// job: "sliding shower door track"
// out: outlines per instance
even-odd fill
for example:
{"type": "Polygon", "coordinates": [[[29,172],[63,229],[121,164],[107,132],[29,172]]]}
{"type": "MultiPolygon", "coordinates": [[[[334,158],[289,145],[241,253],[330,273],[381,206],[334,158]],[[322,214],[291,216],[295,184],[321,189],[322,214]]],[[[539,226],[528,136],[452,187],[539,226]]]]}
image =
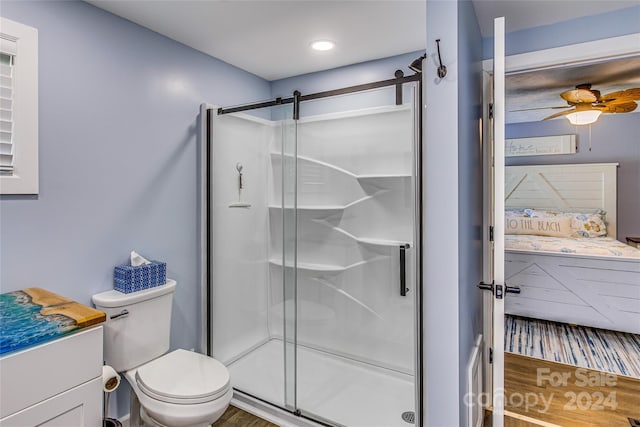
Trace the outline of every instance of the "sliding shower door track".
{"type": "Polygon", "coordinates": [[[311,94],[305,95],[296,95],[286,98],[279,97],[272,100],[232,107],[222,107],[217,110],[218,115],[228,114],[275,106],[307,101],[365,91],[395,85],[401,85],[416,81],[421,81],[421,72],[410,76],[402,76],[390,79],[353,86],[311,94]]]}
{"type": "Polygon", "coordinates": [[[320,420],[310,416],[305,415],[299,410],[292,410],[288,409],[264,399],[242,390],[238,388],[234,387],[234,399],[238,397],[235,396],[236,393],[246,397],[259,402],[264,405],[277,410],[282,411],[288,415],[294,416],[314,423],[320,426],[329,427],[346,427],[340,424],[330,424],[325,421],[320,420]]]}

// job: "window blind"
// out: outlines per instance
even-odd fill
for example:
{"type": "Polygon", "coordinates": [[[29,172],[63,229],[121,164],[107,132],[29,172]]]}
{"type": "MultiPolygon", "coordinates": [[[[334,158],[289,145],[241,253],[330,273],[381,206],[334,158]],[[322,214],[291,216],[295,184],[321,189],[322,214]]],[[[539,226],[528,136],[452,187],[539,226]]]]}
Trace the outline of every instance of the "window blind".
{"type": "Polygon", "coordinates": [[[13,108],[14,96],[13,92],[14,88],[14,63],[17,47],[15,42],[4,38],[0,38],[0,174],[5,175],[9,175],[13,174],[15,145],[14,136],[14,112],[13,108]]]}

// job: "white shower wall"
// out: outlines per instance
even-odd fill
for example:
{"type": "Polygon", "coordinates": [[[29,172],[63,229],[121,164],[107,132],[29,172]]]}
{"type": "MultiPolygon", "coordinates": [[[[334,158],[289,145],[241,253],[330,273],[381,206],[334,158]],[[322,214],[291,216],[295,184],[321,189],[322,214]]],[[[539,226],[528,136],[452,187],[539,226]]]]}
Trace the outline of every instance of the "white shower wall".
{"type": "MultiPolygon", "coordinates": [[[[413,148],[414,110],[409,106],[398,106],[303,118],[295,124],[269,121],[238,114],[216,117],[214,124],[214,251],[213,342],[214,356],[226,363],[273,338],[281,338],[286,323],[288,338],[296,321],[298,344],[409,374],[414,372],[414,233],[413,148]],[[400,244],[409,244],[406,269],[409,294],[400,296],[399,248],[400,244]],[[242,200],[253,205],[250,209],[228,208],[229,203],[237,201],[237,173],[235,165],[242,162],[245,185],[242,200]],[[297,218],[297,313],[292,312],[294,291],[293,248],[293,227],[295,214],[297,218]],[[293,210],[294,151],[290,134],[297,131],[297,215],[293,210]],[[285,262],[283,267],[282,214],[287,232],[285,262]],[[285,165],[285,203],[282,207],[282,161],[285,165]],[[284,158],[281,142],[285,140],[284,158]]],[[[304,367],[298,366],[299,380],[305,377],[304,367]]]]}
{"type": "Polygon", "coordinates": [[[213,356],[226,363],[243,353],[266,341],[270,337],[267,326],[269,235],[267,202],[270,171],[269,145],[274,135],[274,125],[269,121],[246,116],[226,115],[215,117],[213,127],[212,167],[213,183],[213,265],[212,332],[213,356]],[[229,208],[232,203],[238,202],[238,181],[237,162],[243,165],[243,182],[242,201],[250,203],[252,208],[229,208]]]}
{"type": "MultiPolygon", "coordinates": [[[[413,146],[414,113],[410,106],[378,108],[304,118],[297,122],[297,193],[297,319],[287,318],[289,328],[296,322],[298,344],[407,373],[414,372],[414,303],[413,292],[401,297],[399,289],[399,244],[409,244],[413,248],[414,233],[413,146]]],[[[278,211],[281,204],[278,183],[281,179],[282,158],[275,138],[274,152],[271,157],[274,177],[274,198],[271,202],[271,255],[270,264],[271,304],[282,307],[281,276],[286,275],[289,284],[293,283],[293,268],[282,266],[281,244],[278,239],[282,226],[278,211]]],[[[408,249],[406,267],[408,288],[412,288],[414,282],[414,250],[408,249]]],[[[279,307],[273,314],[278,319],[269,323],[272,336],[282,336],[282,311],[279,307]]],[[[293,209],[285,209],[286,220],[294,221],[293,209]]],[[[285,150],[284,162],[292,160],[294,152],[285,150]]],[[[292,200],[294,194],[285,194],[285,199],[292,200]]],[[[299,368],[298,377],[306,373],[299,368]]]]}

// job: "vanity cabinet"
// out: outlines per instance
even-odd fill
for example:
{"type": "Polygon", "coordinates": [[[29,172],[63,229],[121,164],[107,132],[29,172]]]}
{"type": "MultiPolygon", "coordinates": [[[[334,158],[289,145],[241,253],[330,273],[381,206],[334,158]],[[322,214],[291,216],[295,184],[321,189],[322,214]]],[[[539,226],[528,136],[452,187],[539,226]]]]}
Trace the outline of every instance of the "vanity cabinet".
{"type": "Polygon", "coordinates": [[[102,422],[102,375],[103,353],[103,326],[95,326],[30,348],[5,355],[0,358],[0,427],[60,426],[65,427],[85,426],[89,427],[100,426],[102,422]]]}

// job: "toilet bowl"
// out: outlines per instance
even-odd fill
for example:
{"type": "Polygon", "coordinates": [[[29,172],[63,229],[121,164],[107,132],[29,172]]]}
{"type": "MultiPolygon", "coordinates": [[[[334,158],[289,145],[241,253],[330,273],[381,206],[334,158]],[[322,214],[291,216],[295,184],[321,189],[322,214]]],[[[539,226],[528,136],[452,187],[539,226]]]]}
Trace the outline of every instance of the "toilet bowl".
{"type": "Polygon", "coordinates": [[[226,367],[214,359],[200,354],[183,350],[175,350],[144,365],[127,371],[125,375],[141,406],[140,416],[146,424],[156,427],[185,427],[208,426],[220,417],[228,406],[233,393],[226,367]]]}
{"type": "Polygon", "coordinates": [[[104,327],[104,361],[123,374],[133,390],[130,412],[130,427],[142,426],[142,420],[146,425],[154,427],[192,427],[209,426],[222,415],[228,406],[233,394],[228,370],[223,364],[208,356],[191,351],[180,349],[169,352],[172,298],[177,283],[169,278],[165,285],[127,294],[112,290],[92,296],[95,307],[107,314],[107,321],[104,327]]]}

